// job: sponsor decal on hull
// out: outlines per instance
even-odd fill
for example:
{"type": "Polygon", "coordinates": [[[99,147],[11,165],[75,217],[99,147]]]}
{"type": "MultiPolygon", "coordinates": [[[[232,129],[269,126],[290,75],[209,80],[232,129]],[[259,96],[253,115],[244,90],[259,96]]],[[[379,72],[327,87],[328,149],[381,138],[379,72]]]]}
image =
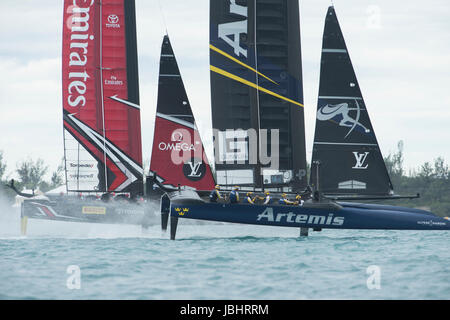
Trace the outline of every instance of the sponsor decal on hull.
{"type": "Polygon", "coordinates": [[[80,218],[63,215],[57,213],[51,206],[42,204],[38,202],[30,202],[37,211],[33,210],[33,214],[25,214],[25,216],[29,216],[31,217],[35,216],[40,217],[44,217],[50,219],[56,219],[61,218],[59,219],[81,220],[80,218]]]}
{"type": "Polygon", "coordinates": [[[175,210],[178,214],[179,216],[183,216],[187,213],[189,212],[189,208],[175,208],[175,210]]]}
{"type": "Polygon", "coordinates": [[[143,210],[127,209],[117,208],[115,211],[115,213],[119,215],[134,216],[138,216],[143,214],[143,210]]]}
{"type": "Polygon", "coordinates": [[[446,226],[446,222],[442,222],[430,220],[426,220],[428,221],[417,221],[417,224],[421,225],[436,226],[446,226]]]}
{"type": "Polygon", "coordinates": [[[343,226],[344,224],[345,217],[339,216],[335,216],[331,213],[327,214],[329,216],[323,215],[299,214],[291,212],[285,213],[274,213],[273,208],[267,208],[257,216],[257,221],[275,222],[279,222],[280,224],[291,223],[305,224],[316,225],[322,225],[343,226]]]}
{"type": "Polygon", "coordinates": [[[105,215],[106,213],[106,208],[104,207],[87,206],[83,206],[82,209],[82,213],[84,214],[88,214],[105,215]]]}

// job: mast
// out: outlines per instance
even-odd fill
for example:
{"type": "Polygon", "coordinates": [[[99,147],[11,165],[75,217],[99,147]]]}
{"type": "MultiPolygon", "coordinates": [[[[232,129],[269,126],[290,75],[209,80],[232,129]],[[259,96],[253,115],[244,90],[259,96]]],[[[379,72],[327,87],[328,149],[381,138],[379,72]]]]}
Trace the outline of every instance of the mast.
{"type": "Polygon", "coordinates": [[[160,184],[175,188],[179,185],[192,187],[198,190],[210,190],[214,188],[215,182],[195,121],[169,37],[166,35],[163,40],[161,51],[158,90],[158,99],[150,170],[156,174],[156,178],[160,184]]]}
{"type": "Polygon", "coordinates": [[[75,4],[71,1],[65,0],[64,7],[63,47],[63,100],[65,161],[68,191],[103,192],[128,192],[134,194],[142,194],[143,186],[142,153],[140,127],[140,118],[134,0],[113,0],[95,1],[75,4]]]}
{"type": "MultiPolygon", "coordinates": [[[[261,133],[260,110],[260,98],[259,94],[257,90],[253,90],[250,96],[251,100],[250,104],[254,106],[252,109],[252,115],[254,118],[254,125],[256,129],[256,154],[259,155],[261,151],[261,139],[260,135],[261,133]]],[[[249,19],[249,24],[250,34],[252,34],[252,47],[254,48],[255,70],[257,71],[259,66],[258,63],[257,29],[257,23],[258,18],[257,13],[257,9],[258,5],[256,0],[249,3],[249,9],[252,14],[249,19]]],[[[264,181],[261,163],[258,160],[255,165],[253,176],[254,176],[254,183],[255,187],[264,189],[264,181]]],[[[257,89],[259,86],[259,75],[256,71],[255,78],[255,82],[257,89]]]]}
{"type": "Polygon", "coordinates": [[[237,184],[260,187],[288,187],[296,190],[306,187],[306,159],[304,129],[301,54],[299,22],[299,8],[297,0],[273,0],[269,1],[253,0],[246,1],[212,0],[210,4],[210,53],[211,75],[212,117],[215,133],[215,157],[217,178],[219,183],[237,184]]]}
{"type": "Polygon", "coordinates": [[[320,174],[318,182],[312,174],[310,183],[314,186],[320,185],[320,192],[327,194],[389,195],[393,193],[393,189],[360,89],[338,21],[334,7],[330,6],[327,11],[323,39],[318,103],[316,124],[312,160],[311,164],[320,162],[320,174]]]}

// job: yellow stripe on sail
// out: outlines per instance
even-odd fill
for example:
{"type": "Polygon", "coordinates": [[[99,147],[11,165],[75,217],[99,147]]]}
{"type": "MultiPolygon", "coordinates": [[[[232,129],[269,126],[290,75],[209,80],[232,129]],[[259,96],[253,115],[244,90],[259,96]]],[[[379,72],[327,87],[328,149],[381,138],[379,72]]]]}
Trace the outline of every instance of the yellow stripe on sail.
{"type": "Polygon", "coordinates": [[[298,102],[285,97],[275,93],[262,87],[258,86],[255,84],[242,78],[241,78],[230,73],[218,68],[211,65],[210,70],[217,73],[234,80],[237,81],[254,88],[258,90],[276,97],[289,102],[297,105],[301,107],[304,107],[304,105],[298,102]]]}
{"type": "Polygon", "coordinates": [[[253,68],[244,63],[228,54],[212,45],[210,45],[210,49],[214,50],[215,51],[233,61],[251,70],[261,76],[265,78],[273,83],[277,85],[279,85],[279,84],[263,74],[259,72],[253,68]]]}

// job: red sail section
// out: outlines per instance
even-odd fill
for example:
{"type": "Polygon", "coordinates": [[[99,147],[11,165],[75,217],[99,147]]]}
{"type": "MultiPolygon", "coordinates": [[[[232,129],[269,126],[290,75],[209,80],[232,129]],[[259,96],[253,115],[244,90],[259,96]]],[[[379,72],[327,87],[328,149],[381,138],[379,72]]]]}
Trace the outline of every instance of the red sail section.
{"type": "MultiPolygon", "coordinates": [[[[99,133],[103,133],[103,123],[98,115],[101,102],[101,87],[98,80],[100,76],[100,45],[101,41],[100,30],[100,6],[96,3],[82,3],[66,0],[64,4],[63,44],[62,57],[62,76],[63,104],[64,114],[71,114],[86,125],[99,133]]],[[[67,186],[68,190],[92,190],[98,187],[100,175],[97,163],[104,158],[103,151],[96,148],[86,138],[82,141],[83,135],[64,121],[64,133],[67,186]]]]}
{"type": "Polygon", "coordinates": [[[107,1],[102,1],[102,36],[103,40],[102,45],[102,66],[103,94],[105,113],[105,119],[106,137],[138,163],[142,163],[141,135],[140,118],[140,110],[135,106],[131,106],[120,100],[128,100],[127,67],[127,58],[125,34],[126,26],[126,22],[124,12],[124,0],[111,0],[107,1]],[[119,100],[111,99],[115,97],[119,100]]]}
{"type": "Polygon", "coordinates": [[[155,125],[155,132],[150,170],[157,173],[157,177],[161,183],[176,187],[179,185],[192,187],[198,190],[209,190],[213,188],[215,183],[201,140],[199,133],[194,126],[187,122],[182,124],[158,116],[157,115],[155,125]]]}
{"type": "Polygon", "coordinates": [[[100,6],[95,3],[93,4],[80,2],[79,6],[73,6],[74,1],[66,0],[64,6],[63,48],[62,57],[63,108],[71,114],[75,114],[78,119],[82,120],[85,124],[101,133],[104,127],[97,117],[98,109],[97,97],[101,97],[101,88],[98,82],[100,75],[100,51],[98,50],[100,41],[100,34],[97,22],[100,12],[100,6]]]}
{"type": "MultiPolygon", "coordinates": [[[[142,180],[142,155],[140,125],[140,113],[138,101],[130,102],[128,93],[130,89],[128,82],[130,75],[127,65],[127,55],[130,51],[126,41],[126,22],[134,18],[134,11],[125,15],[125,0],[83,1],[64,0],[64,11],[62,81],[63,86],[64,132],[67,181],[69,190],[100,191],[131,191],[136,189],[142,180]]],[[[130,24],[134,27],[134,20],[130,24]]],[[[137,70],[133,76],[137,77],[137,70]]]]}

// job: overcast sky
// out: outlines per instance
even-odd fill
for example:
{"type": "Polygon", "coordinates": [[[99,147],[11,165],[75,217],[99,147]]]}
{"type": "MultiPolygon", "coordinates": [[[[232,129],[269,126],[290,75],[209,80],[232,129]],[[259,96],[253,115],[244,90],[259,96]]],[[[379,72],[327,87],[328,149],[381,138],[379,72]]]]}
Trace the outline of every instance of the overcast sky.
{"type": "MultiPolygon", "coordinates": [[[[335,7],[358,79],[383,155],[396,151],[398,141],[404,140],[405,168],[416,168],[426,161],[432,161],[440,155],[450,161],[450,2],[446,0],[421,1],[417,0],[334,0],[335,7]]],[[[34,159],[41,158],[50,166],[50,171],[54,171],[63,157],[61,77],[62,19],[62,0],[0,0],[0,148],[8,165],[7,170],[11,177],[15,176],[16,163],[29,157],[34,159]]],[[[212,158],[211,139],[207,132],[211,127],[209,83],[209,1],[163,0],[147,0],[136,0],[142,132],[144,160],[150,160],[156,104],[160,46],[166,27],[169,33],[192,107],[211,160],[212,158]]],[[[316,113],[322,36],[326,11],[331,2],[326,0],[300,0],[300,7],[305,105],[307,159],[310,160],[316,113]]]]}

